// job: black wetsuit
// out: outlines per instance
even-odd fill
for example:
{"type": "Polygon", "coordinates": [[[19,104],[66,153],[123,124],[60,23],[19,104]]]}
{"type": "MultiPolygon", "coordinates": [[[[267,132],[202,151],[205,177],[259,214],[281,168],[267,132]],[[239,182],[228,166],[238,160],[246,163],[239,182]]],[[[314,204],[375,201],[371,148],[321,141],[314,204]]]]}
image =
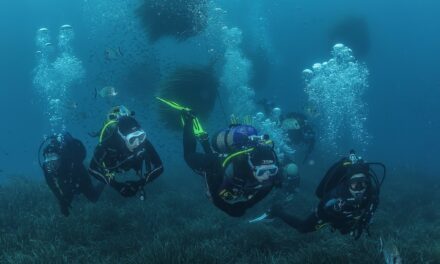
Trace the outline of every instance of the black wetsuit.
{"type": "Polygon", "coordinates": [[[130,152],[125,146],[122,140],[117,133],[113,133],[110,137],[96,147],[93,158],[90,164],[89,173],[99,180],[111,186],[121,194],[126,197],[134,196],[140,190],[148,183],[154,180],[162,174],[164,169],[160,157],[151,143],[146,139],[134,152],[130,152]],[[132,169],[134,170],[140,179],[136,181],[128,181],[122,182],[118,181],[113,177],[118,173],[128,171],[132,169]]]}
{"type": "Polygon", "coordinates": [[[197,145],[197,138],[192,131],[193,123],[192,118],[187,118],[185,122],[183,138],[184,158],[189,167],[197,173],[204,177],[210,197],[214,205],[231,216],[235,217],[239,217],[243,215],[247,209],[253,206],[267,196],[274,186],[277,177],[274,177],[274,183],[261,186],[254,177],[245,157],[236,157],[231,162],[233,166],[228,166],[229,171],[225,170],[222,165],[224,159],[212,151],[209,141],[207,136],[199,139],[205,153],[200,153],[196,151],[197,145]],[[235,194],[240,193],[241,199],[235,200],[228,195],[231,193],[235,194]]]}
{"type": "Polygon", "coordinates": [[[280,207],[275,207],[271,213],[274,217],[278,217],[290,226],[302,233],[314,232],[324,226],[329,225],[334,229],[339,230],[343,235],[353,231],[355,236],[358,238],[362,232],[368,225],[376,209],[379,202],[377,191],[370,185],[367,189],[364,195],[360,201],[356,201],[352,196],[348,189],[347,183],[343,182],[337,186],[322,198],[316,210],[303,221],[294,216],[288,214],[280,207]]]}
{"type": "Polygon", "coordinates": [[[309,123],[305,115],[298,113],[291,113],[287,115],[287,118],[295,118],[298,122],[301,128],[297,129],[291,129],[287,131],[289,139],[293,145],[298,146],[303,144],[307,146],[304,158],[303,157],[303,162],[307,161],[311,153],[313,152],[315,144],[315,133],[312,127],[309,123]]]}
{"type": "Polygon", "coordinates": [[[63,143],[56,142],[55,137],[50,141],[52,141],[43,151],[43,153],[56,152],[60,159],[60,166],[55,170],[48,169],[48,163],[44,162],[42,165],[45,178],[48,185],[58,200],[60,205],[61,212],[68,217],[69,212],[69,208],[74,196],[81,193],[93,202],[97,201],[102,190],[102,187],[95,188],[92,183],[83,162],[86,156],[86,150],[82,142],[70,136],[67,132],[63,137],[63,143]]]}

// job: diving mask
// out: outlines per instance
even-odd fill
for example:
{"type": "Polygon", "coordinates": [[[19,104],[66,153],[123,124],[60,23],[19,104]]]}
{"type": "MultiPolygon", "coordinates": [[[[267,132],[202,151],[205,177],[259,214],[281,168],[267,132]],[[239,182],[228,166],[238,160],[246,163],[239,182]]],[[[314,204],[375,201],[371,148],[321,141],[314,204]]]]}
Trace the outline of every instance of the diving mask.
{"type": "Polygon", "coordinates": [[[365,174],[361,173],[359,173],[354,175],[350,178],[349,185],[349,190],[353,197],[357,199],[361,198],[364,194],[368,186],[367,178],[365,174]]]}
{"type": "Polygon", "coordinates": [[[50,152],[45,155],[44,164],[44,166],[47,172],[50,173],[54,172],[59,169],[60,163],[60,157],[57,153],[53,152],[50,152]]]}
{"type": "Polygon", "coordinates": [[[123,135],[118,129],[118,132],[123,140],[124,140],[125,144],[127,147],[131,152],[133,151],[143,143],[146,139],[146,132],[140,129],[126,135],[123,135]]]}
{"type": "Polygon", "coordinates": [[[260,182],[266,181],[273,177],[277,175],[279,169],[277,165],[272,163],[273,164],[254,165],[252,162],[250,157],[249,156],[248,163],[251,168],[253,172],[254,177],[260,182]]]}

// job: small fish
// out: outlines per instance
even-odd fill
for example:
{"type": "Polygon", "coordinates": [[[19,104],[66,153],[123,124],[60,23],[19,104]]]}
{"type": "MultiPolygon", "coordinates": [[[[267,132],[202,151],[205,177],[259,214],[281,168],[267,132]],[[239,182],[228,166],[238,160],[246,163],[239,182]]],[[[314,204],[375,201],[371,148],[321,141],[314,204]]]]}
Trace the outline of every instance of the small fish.
{"type": "Polygon", "coordinates": [[[398,249],[396,245],[391,241],[385,242],[384,242],[381,237],[380,240],[381,251],[384,257],[385,263],[388,264],[402,264],[402,260],[398,249]]]}
{"type": "Polygon", "coordinates": [[[111,86],[107,86],[105,87],[98,91],[99,90],[95,89],[95,99],[96,99],[98,95],[103,98],[115,97],[118,93],[116,91],[115,87],[111,86]]]}
{"type": "Polygon", "coordinates": [[[107,62],[109,62],[114,61],[118,59],[124,55],[120,47],[116,48],[106,48],[104,52],[104,57],[107,62]]]}

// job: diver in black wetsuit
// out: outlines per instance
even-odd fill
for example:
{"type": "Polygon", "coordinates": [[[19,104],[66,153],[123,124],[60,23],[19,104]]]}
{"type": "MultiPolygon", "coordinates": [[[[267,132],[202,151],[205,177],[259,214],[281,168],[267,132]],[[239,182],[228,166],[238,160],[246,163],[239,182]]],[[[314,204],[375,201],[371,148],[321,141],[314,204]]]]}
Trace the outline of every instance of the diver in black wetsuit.
{"type": "Polygon", "coordinates": [[[50,137],[43,142],[40,148],[42,152],[43,160],[40,164],[43,170],[45,178],[47,183],[59,202],[60,208],[63,215],[68,216],[71,203],[75,195],[83,193],[91,202],[96,202],[101,192],[104,185],[101,185],[96,188],[94,187],[83,163],[86,156],[86,150],[83,144],[78,140],[74,138],[68,133],[56,135],[50,137]]]}
{"type": "Polygon", "coordinates": [[[291,143],[295,146],[305,145],[307,148],[303,160],[303,164],[308,160],[311,153],[313,152],[315,144],[315,133],[313,128],[309,122],[304,114],[294,112],[290,112],[283,117],[281,122],[281,126],[287,133],[291,143]]]}
{"type": "Polygon", "coordinates": [[[276,154],[273,149],[273,145],[267,144],[268,142],[261,137],[256,136],[256,131],[254,127],[241,125],[231,126],[230,128],[219,133],[213,139],[213,144],[209,144],[207,133],[202,129],[198,119],[186,110],[182,110],[182,115],[184,122],[183,142],[184,152],[184,158],[189,167],[204,177],[208,189],[208,193],[214,205],[231,216],[238,217],[244,215],[245,211],[260,201],[269,194],[273,187],[279,184],[278,162],[276,154]],[[220,150],[227,144],[236,151],[227,153],[220,150]],[[197,140],[201,143],[204,153],[198,153],[196,150],[197,140]]]}
{"type": "Polygon", "coordinates": [[[294,216],[287,214],[280,205],[274,206],[268,213],[268,218],[277,217],[292,227],[303,233],[313,232],[324,226],[329,225],[334,229],[339,230],[341,234],[351,233],[357,240],[365,229],[368,231],[368,226],[379,203],[379,191],[385,177],[385,168],[383,164],[379,163],[365,163],[352,152],[349,157],[341,160],[332,166],[327,172],[317,189],[316,194],[321,200],[316,209],[306,220],[301,220],[294,216]],[[377,177],[375,172],[371,168],[372,165],[379,165],[383,167],[384,171],[383,177],[380,182],[377,177]]]}
{"type": "Polygon", "coordinates": [[[99,144],[96,148],[89,169],[89,173],[101,181],[109,185],[119,192],[122,196],[127,197],[135,196],[140,191],[140,198],[144,199],[143,187],[154,180],[162,174],[164,169],[160,157],[151,143],[147,140],[145,132],[131,114],[126,115],[112,115],[104,126],[100,133],[99,144]],[[135,180],[119,181],[116,179],[118,173],[129,171],[132,168],[140,179],[135,180]]]}

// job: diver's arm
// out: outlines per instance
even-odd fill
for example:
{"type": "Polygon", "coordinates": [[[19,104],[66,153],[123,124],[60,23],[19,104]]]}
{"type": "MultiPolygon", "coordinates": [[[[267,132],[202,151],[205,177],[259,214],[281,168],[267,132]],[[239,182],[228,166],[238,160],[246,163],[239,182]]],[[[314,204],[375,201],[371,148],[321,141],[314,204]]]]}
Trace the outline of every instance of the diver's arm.
{"type": "Polygon", "coordinates": [[[75,162],[82,163],[85,159],[87,155],[87,153],[86,149],[84,145],[80,140],[76,139],[74,139],[72,143],[73,161],[75,162]]]}
{"type": "Polygon", "coordinates": [[[361,217],[357,222],[352,228],[350,232],[350,233],[354,238],[355,240],[359,239],[364,231],[366,231],[369,236],[369,226],[370,225],[375,212],[377,208],[378,202],[379,202],[378,197],[373,197],[366,205],[365,211],[361,217]]]}
{"type": "Polygon", "coordinates": [[[379,202],[379,198],[378,196],[374,196],[370,198],[370,202],[367,205],[366,211],[362,220],[363,224],[367,227],[370,223],[378,206],[379,202]]]}
{"type": "Polygon", "coordinates": [[[334,214],[339,212],[343,210],[342,209],[345,203],[344,202],[342,199],[332,198],[334,199],[327,200],[324,204],[323,202],[323,207],[322,207],[325,212],[329,214],[334,214]]]}
{"type": "Polygon", "coordinates": [[[49,173],[45,171],[44,170],[44,175],[47,183],[49,187],[57,199],[60,203],[66,202],[66,200],[63,192],[58,184],[56,176],[58,176],[54,173],[49,173]]]}
{"type": "Polygon", "coordinates": [[[163,164],[161,159],[159,155],[151,143],[147,140],[146,141],[146,150],[147,154],[145,156],[145,165],[150,168],[150,171],[147,172],[145,176],[145,184],[150,182],[154,180],[162,174],[164,170],[163,164]]]}
{"type": "Polygon", "coordinates": [[[107,176],[107,171],[106,173],[105,169],[102,164],[103,164],[106,153],[104,149],[100,144],[96,148],[88,169],[88,173],[94,177],[98,180],[104,183],[109,184],[112,180],[111,178],[107,176]]]}
{"type": "Polygon", "coordinates": [[[115,180],[111,180],[109,184],[112,188],[119,192],[122,196],[127,197],[131,197],[135,195],[141,187],[139,183],[139,181],[130,181],[124,182],[122,183],[115,180]]]}
{"type": "Polygon", "coordinates": [[[338,189],[336,188],[332,190],[327,194],[323,198],[318,207],[322,210],[317,210],[321,212],[322,212],[326,215],[331,217],[338,216],[342,215],[342,211],[346,210],[348,205],[347,200],[339,195],[338,194],[338,189]]]}

